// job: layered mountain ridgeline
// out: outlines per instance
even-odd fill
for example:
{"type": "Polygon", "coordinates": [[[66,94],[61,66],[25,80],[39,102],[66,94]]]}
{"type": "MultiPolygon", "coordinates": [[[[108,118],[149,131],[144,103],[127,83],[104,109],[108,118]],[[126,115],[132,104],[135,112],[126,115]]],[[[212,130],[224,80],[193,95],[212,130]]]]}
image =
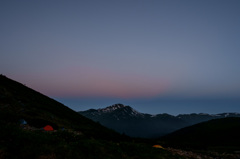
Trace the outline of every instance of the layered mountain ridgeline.
{"type": "Polygon", "coordinates": [[[152,148],[153,141],[132,139],[126,136],[117,133],[104,127],[103,126],[84,117],[60,103],[25,86],[2,75],[0,75],[0,159],[10,159],[33,158],[40,159],[47,158],[52,159],[93,158],[105,159],[106,158],[157,158],[161,159],[176,158],[180,158],[184,159],[185,157],[177,155],[168,151],[160,149],[152,148]],[[40,128],[46,125],[51,125],[54,129],[54,131],[46,131],[40,128]]]}
{"type": "MultiPolygon", "coordinates": [[[[165,143],[167,147],[168,146],[178,148],[180,147],[187,150],[201,150],[206,152],[204,153],[209,153],[215,158],[219,158],[213,155],[215,154],[210,152],[219,152],[226,154],[229,153],[234,154],[233,156],[221,157],[222,158],[240,158],[240,136],[239,138],[240,130],[240,117],[231,117],[229,118],[215,119],[197,124],[192,126],[186,127],[160,138],[161,143],[165,143]]],[[[215,153],[216,156],[219,153],[215,153]]]]}
{"type": "Polygon", "coordinates": [[[130,136],[135,137],[153,138],[165,135],[172,132],[184,127],[192,125],[209,120],[214,119],[229,117],[240,117],[240,114],[236,113],[225,113],[213,115],[201,113],[199,114],[181,114],[177,116],[173,116],[165,113],[161,114],[153,115],[141,113],[135,110],[129,106],[126,106],[122,104],[117,104],[101,109],[92,109],[85,111],[80,111],[79,113],[84,116],[98,122],[107,127],[115,130],[121,133],[124,133],[130,136]]]}

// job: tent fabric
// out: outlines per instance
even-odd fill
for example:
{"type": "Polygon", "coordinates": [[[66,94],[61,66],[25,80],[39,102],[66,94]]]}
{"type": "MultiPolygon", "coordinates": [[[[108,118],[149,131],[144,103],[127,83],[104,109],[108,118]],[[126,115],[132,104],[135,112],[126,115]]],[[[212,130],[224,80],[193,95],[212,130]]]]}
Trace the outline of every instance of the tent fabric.
{"type": "Polygon", "coordinates": [[[27,123],[24,119],[20,119],[19,121],[21,125],[26,125],[27,123]]]}
{"type": "Polygon", "coordinates": [[[161,145],[153,145],[154,148],[159,148],[164,149],[161,145]]]}
{"type": "Polygon", "coordinates": [[[43,129],[46,131],[53,131],[54,130],[52,126],[48,125],[46,125],[43,129]]]}

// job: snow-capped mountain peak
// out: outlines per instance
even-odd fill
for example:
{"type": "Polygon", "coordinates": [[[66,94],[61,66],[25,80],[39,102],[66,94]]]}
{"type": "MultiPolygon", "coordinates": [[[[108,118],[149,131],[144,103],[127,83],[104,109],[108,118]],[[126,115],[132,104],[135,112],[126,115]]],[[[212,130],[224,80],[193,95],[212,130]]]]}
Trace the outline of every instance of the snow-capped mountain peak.
{"type": "Polygon", "coordinates": [[[95,109],[88,109],[90,110],[79,112],[82,114],[86,116],[92,116],[96,117],[103,116],[111,116],[116,117],[120,119],[122,116],[122,118],[135,117],[144,117],[144,114],[139,112],[135,110],[129,106],[126,106],[122,104],[115,104],[110,106],[109,106],[105,108],[95,109]]]}
{"type": "Polygon", "coordinates": [[[121,104],[114,104],[114,105],[106,107],[106,108],[97,109],[98,113],[99,112],[109,113],[114,111],[118,109],[120,109],[126,107],[125,105],[121,104]]]}
{"type": "Polygon", "coordinates": [[[97,112],[102,114],[103,113],[108,114],[109,112],[109,114],[114,112],[115,115],[118,114],[118,116],[143,116],[143,114],[133,109],[132,107],[123,105],[124,104],[114,104],[114,105],[106,107],[107,108],[97,109],[97,112]]]}

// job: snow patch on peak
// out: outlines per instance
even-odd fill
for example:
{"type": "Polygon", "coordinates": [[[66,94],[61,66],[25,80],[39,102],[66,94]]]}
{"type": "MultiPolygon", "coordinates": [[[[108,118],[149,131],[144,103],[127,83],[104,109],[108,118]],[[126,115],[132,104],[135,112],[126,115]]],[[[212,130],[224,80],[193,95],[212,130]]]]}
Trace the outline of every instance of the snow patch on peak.
{"type": "Polygon", "coordinates": [[[98,109],[98,112],[105,112],[103,113],[113,112],[115,110],[126,107],[125,105],[121,104],[114,104],[114,105],[106,107],[107,108],[98,109]]]}
{"type": "Polygon", "coordinates": [[[132,112],[130,113],[134,115],[141,114],[143,114],[137,111],[132,108],[131,109],[132,112]]]}
{"type": "Polygon", "coordinates": [[[114,104],[114,105],[106,107],[107,108],[102,108],[97,110],[98,114],[103,114],[107,113],[108,114],[112,113],[116,113],[120,114],[119,113],[124,116],[127,117],[125,116],[139,117],[143,117],[145,116],[141,113],[132,108],[133,107],[122,105],[124,104],[114,104]]]}
{"type": "Polygon", "coordinates": [[[130,107],[130,111],[132,111],[128,114],[132,116],[137,116],[144,117],[144,114],[139,112],[134,109],[130,107]]]}

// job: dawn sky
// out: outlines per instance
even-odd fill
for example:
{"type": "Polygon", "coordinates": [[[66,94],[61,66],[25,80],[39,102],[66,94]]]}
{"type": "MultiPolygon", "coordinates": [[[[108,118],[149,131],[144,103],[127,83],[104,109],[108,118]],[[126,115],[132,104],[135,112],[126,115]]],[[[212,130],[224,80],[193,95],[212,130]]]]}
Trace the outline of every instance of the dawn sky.
{"type": "MultiPolygon", "coordinates": [[[[92,102],[96,99],[118,99],[119,102],[134,99],[153,99],[168,97],[194,98],[199,97],[240,97],[240,0],[234,0],[114,0],[58,1],[2,0],[0,4],[0,73],[20,82],[51,97],[58,98],[76,98],[83,99],[84,103],[79,102],[79,107],[74,107],[75,110],[82,110],[81,105],[87,106],[87,100],[92,102]]],[[[98,106],[91,103],[91,107],[108,106],[99,104],[98,106]]],[[[143,112],[148,107],[142,108],[143,112]]]]}

